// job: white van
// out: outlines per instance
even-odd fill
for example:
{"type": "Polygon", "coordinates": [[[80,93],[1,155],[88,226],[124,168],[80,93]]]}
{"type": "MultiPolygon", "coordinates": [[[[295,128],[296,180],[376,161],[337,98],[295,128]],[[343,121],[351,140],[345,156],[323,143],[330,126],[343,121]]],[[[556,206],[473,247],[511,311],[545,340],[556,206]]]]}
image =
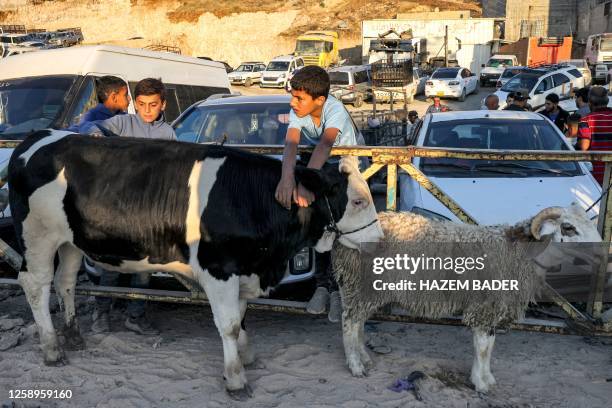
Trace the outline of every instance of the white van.
{"type": "MultiPolygon", "coordinates": [[[[62,129],[78,123],[83,115],[98,103],[95,78],[106,75],[113,75],[124,79],[128,84],[132,100],[136,82],[148,77],[161,78],[166,87],[167,104],[164,118],[170,123],[191,105],[213,94],[230,93],[230,84],[224,67],[220,63],[167,53],[112,46],[84,46],[40,51],[17,55],[0,60],[0,140],[21,140],[32,131],[48,128],[62,129]]],[[[0,172],[6,168],[13,149],[0,149],[0,172]]],[[[8,212],[4,203],[0,204],[0,228],[8,212]]],[[[130,104],[129,113],[135,113],[134,106],[130,104]]]]}
{"type": "Polygon", "coordinates": [[[304,67],[304,63],[303,58],[290,55],[276,57],[270,61],[265,70],[262,74],[262,78],[260,83],[260,87],[274,87],[283,88],[287,86],[287,81],[291,79],[295,71],[304,67]]]}

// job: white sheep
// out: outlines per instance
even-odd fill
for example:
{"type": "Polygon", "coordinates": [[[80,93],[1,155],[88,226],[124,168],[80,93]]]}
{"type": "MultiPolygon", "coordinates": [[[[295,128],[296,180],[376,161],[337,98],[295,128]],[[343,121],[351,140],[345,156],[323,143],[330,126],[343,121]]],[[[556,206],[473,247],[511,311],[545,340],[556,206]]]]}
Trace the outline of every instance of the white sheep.
{"type": "MultiPolygon", "coordinates": [[[[474,292],[458,291],[436,292],[437,301],[432,303],[432,294],[416,291],[371,291],[364,297],[364,286],[371,284],[371,280],[361,267],[365,256],[358,251],[336,243],[333,253],[333,265],[342,296],[343,306],[343,342],[348,366],[353,375],[359,377],[367,374],[366,368],[373,364],[364,344],[364,322],[377,310],[388,304],[396,304],[415,316],[432,318],[463,313],[463,322],[473,330],[475,353],[470,379],[478,392],[485,392],[496,382],[490,370],[490,360],[495,338],[495,329],[523,317],[528,305],[541,287],[540,283],[547,267],[557,265],[562,254],[544,243],[539,246],[536,262],[525,261],[525,254],[519,251],[512,253],[511,245],[504,245],[509,252],[500,255],[506,265],[493,272],[499,277],[517,279],[521,284],[521,290],[516,292],[487,292],[483,295],[474,296],[474,292]]],[[[600,242],[601,238],[593,222],[588,219],[584,210],[576,203],[567,208],[551,207],[543,210],[534,217],[512,226],[482,226],[436,221],[411,213],[384,212],[378,215],[386,238],[377,244],[379,249],[386,245],[396,249],[404,247],[407,251],[414,250],[414,244],[424,244],[457,242],[466,243],[501,243],[516,242],[535,243],[544,241],[557,242],[600,242]]]]}

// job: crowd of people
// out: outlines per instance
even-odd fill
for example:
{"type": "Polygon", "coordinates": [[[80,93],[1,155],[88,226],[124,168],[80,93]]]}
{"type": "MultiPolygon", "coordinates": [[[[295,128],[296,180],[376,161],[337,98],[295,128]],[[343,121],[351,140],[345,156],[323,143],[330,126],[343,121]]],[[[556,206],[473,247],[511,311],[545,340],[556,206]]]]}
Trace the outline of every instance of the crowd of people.
{"type": "MultiPolygon", "coordinates": [[[[560,96],[555,93],[548,94],[545,98],[544,109],[538,112],[556,125],[559,129],[571,142],[577,150],[585,151],[590,150],[612,150],[612,109],[608,107],[609,99],[608,90],[600,85],[578,89],[573,92],[573,98],[576,104],[577,110],[571,114],[560,106],[560,96]]],[[[534,111],[527,101],[530,99],[528,90],[522,89],[508,94],[504,110],[515,111],[534,111]]],[[[499,110],[499,96],[491,94],[486,97],[483,109],[492,110],[499,110]]],[[[603,182],[604,166],[603,162],[593,162],[593,175],[600,184],[603,182]]]]}

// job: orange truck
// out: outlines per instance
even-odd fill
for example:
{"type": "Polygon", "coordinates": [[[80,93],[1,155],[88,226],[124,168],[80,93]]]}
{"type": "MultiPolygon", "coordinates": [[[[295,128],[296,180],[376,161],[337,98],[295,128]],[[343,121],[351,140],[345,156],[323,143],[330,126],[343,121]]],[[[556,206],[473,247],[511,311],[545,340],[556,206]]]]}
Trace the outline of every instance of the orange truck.
{"type": "Polygon", "coordinates": [[[516,56],[519,64],[526,66],[533,66],[558,63],[558,62],[571,59],[572,43],[572,37],[528,37],[517,41],[517,42],[500,47],[498,54],[511,54],[516,56]]]}

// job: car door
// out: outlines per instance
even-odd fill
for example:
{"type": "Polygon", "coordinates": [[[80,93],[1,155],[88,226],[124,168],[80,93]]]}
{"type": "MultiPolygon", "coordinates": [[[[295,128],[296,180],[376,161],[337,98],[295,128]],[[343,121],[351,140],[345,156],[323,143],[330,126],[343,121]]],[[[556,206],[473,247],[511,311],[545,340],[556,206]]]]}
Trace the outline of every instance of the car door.
{"type": "Polygon", "coordinates": [[[469,86],[469,82],[466,69],[461,69],[458,74],[458,78],[461,84],[461,88],[464,89],[465,87],[466,91],[466,94],[470,92],[469,86]]]}
{"type": "Polygon", "coordinates": [[[562,96],[569,96],[572,87],[571,85],[571,81],[569,77],[563,73],[557,73],[553,75],[554,88],[554,92],[561,97],[562,96]]]}
{"type": "Polygon", "coordinates": [[[465,69],[465,78],[467,82],[467,86],[466,86],[468,94],[475,91],[476,87],[475,76],[474,77],[469,69],[465,69]]]}
{"type": "Polygon", "coordinates": [[[541,78],[537,84],[533,92],[530,103],[534,109],[535,109],[545,104],[545,96],[553,92],[554,92],[554,88],[552,75],[548,75],[541,78]]]}

